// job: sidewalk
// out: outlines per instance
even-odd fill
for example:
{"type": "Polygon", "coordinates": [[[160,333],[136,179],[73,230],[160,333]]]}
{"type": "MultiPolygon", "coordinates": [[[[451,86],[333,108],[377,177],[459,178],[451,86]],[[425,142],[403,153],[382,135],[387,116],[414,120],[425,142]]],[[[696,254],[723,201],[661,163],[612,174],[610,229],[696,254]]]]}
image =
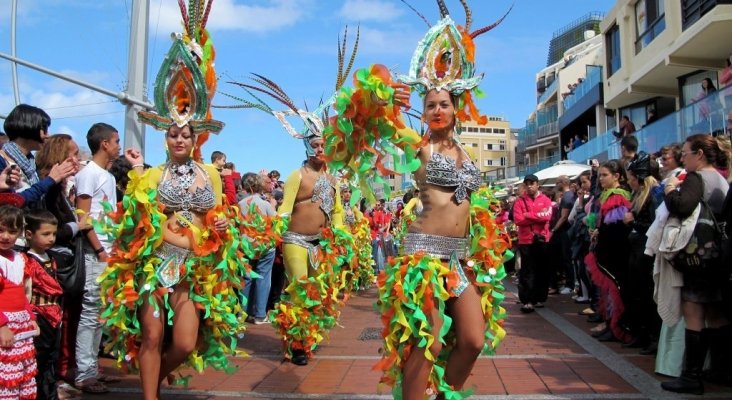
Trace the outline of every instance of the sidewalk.
{"type": "MultiPolygon", "coordinates": [[[[619,343],[599,343],[587,333],[591,325],[575,313],[581,308],[567,296],[551,296],[546,308],[528,315],[520,313],[513,287],[509,285],[505,305],[509,314],[506,324],[508,334],[495,357],[480,357],[466,386],[476,388],[472,399],[664,399],[685,398],[660,390],[659,382],[667,379],[653,374],[653,357],[636,355],[635,351],[622,349],[619,343]]],[[[304,367],[282,362],[280,343],[270,325],[247,325],[247,336],[240,342],[240,348],[250,353],[250,358],[234,360],[240,371],[231,375],[211,370],[200,376],[194,372],[188,388],[170,387],[164,389],[162,398],[179,400],[230,399],[391,399],[389,388],[378,388],[379,374],[370,368],[378,359],[380,324],[373,308],[376,292],[372,290],[352,296],[341,315],[340,327],[336,327],[310,364],[304,367]]],[[[111,385],[112,393],[104,396],[104,400],[141,399],[138,376],[122,374],[115,370],[111,361],[106,359],[101,362],[109,373],[119,375],[124,381],[111,385]]],[[[732,398],[732,390],[718,387],[707,387],[707,394],[688,398],[732,398]]],[[[88,394],[87,399],[102,398],[88,394]]]]}

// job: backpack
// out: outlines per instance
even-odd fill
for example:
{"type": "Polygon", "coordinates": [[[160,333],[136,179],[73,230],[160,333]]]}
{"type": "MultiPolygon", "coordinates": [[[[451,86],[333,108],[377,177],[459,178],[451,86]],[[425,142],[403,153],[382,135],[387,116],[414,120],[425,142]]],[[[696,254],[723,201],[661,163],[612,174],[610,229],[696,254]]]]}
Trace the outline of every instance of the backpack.
{"type": "Polygon", "coordinates": [[[685,274],[697,274],[717,268],[722,267],[722,244],[726,239],[726,233],[717,222],[713,212],[706,201],[702,200],[700,204],[700,212],[692,235],[687,244],[675,255],[671,261],[672,266],[677,270],[685,274]]]}

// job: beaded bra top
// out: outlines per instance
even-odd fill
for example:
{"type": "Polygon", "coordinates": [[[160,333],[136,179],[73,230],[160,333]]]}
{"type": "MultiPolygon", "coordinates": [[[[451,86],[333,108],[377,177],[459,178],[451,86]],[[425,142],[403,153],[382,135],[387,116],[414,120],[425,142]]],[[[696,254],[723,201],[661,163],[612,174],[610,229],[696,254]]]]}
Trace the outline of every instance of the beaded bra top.
{"type": "Polygon", "coordinates": [[[458,169],[456,160],[452,158],[433,151],[433,144],[429,147],[432,154],[426,166],[426,183],[437,186],[450,188],[455,186],[455,199],[458,204],[467,199],[472,191],[479,189],[481,182],[481,176],[479,170],[469,158],[463,161],[461,168],[458,169]]]}
{"type": "Polygon", "coordinates": [[[313,194],[311,200],[313,202],[321,201],[319,206],[330,221],[335,206],[335,187],[325,174],[321,174],[318,178],[313,188],[313,194]]]}
{"type": "Polygon", "coordinates": [[[209,179],[207,179],[205,186],[196,188],[193,192],[189,190],[195,179],[197,171],[207,176],[207,174],[201,167],[194,163],[179,165],[168,163],[163,174],[163,179],[158,186],[159,200],[165,207],[166,211],[180,212],[183,217],[189,220],[193,217],[192,212],[199,213],[204,213],[216,206],[216,199],[209,179]]]}

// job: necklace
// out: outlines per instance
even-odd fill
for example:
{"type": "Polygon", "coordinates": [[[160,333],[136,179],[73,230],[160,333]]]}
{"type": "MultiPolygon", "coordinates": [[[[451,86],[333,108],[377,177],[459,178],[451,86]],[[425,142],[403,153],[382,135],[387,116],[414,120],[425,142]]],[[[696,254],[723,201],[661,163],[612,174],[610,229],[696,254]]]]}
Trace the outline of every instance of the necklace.
{"type": "Polygon", "coordinates": [[[193,194],[189,189],[193,185],[196,176],[193,162],[189,159],[186,163],[180,164],[175,162],[169,161],[166,168],[170,173],[170,178],[162,184],[167,186],[167,189],[176,194],[180,203],[181,210],[178,215],[183,219],[178,219],[178,223],[183,227],[187,227],[194,216],[190,209],[191,209],[193,194]]]}

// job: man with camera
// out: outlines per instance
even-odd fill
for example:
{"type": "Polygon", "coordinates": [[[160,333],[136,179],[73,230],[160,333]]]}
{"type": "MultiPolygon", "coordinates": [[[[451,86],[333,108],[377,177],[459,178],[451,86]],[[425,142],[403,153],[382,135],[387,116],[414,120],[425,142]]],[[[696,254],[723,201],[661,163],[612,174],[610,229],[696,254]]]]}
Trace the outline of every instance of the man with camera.
{"type": "Polygon", "coordinates": [[[518,228],[518,246],[521,262],[521,269],[519,273],[519,298],[522,304],[521,311],[525,313],[533,312],[535,307],[542,307],[547,298],[548,292],[548,279],[549,273],[547,265],[542,265],[542,260],[546,252],[547,243],[549,239],[549,223],[552,213],[552,206],[551,201],[547,196],[540,192],[539,179],[534,175],[528,175],[523,179],[527,191],[517,199],[514,205],[514,221],[518,228]]]}

